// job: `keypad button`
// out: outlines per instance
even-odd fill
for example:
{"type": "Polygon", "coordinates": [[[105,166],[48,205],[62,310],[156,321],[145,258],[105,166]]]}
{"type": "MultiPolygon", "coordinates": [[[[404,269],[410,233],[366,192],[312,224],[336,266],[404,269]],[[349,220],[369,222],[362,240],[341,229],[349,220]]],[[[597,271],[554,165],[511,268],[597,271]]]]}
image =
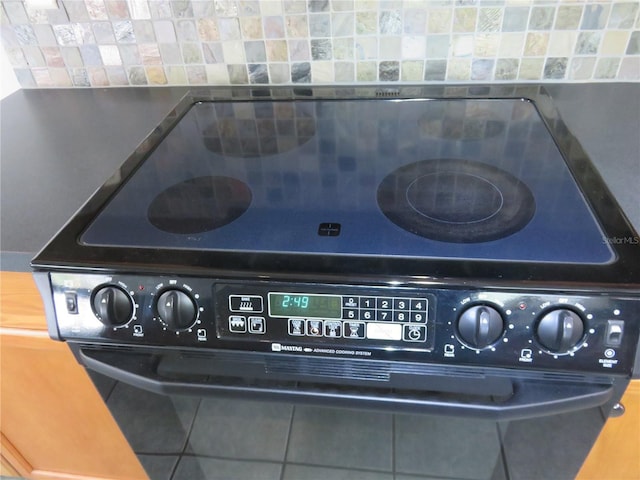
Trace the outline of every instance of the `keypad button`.
{"type": "Polygon", "coordinates": [[[360,309],[375,309],[376,307],[376,298],[374,297],[360,297],[359,306],[360,309]]]}
{"type": "Polygon", "coordinates": [[[344,308],[353,309],[357,309],[359,305],[359,297],[356,297],[352,296],[350,297],[342,297],[342,305],[344,308]]]}
{"type": "Polygon", "coordinates": [[[413,323],[426,323],[426,313],[424,312],[417,311],[419,312],[417,312],[411,311],[409,321],[413,323]]]}
{"type": "Polygon", "coordinates": [[[289,335],[296,336],[303,336],[305,333],[305,320],[300,318],[290,318],[288,322],[288,329],[289,335]]]}
{"type": "Polygon", "coordinates": [[[395,310],[394,309],[393,316],[393,321],[398,322],[408,322],[410,318],[410,315],[408,310],[403,311],[395,310]]]}
{"type": "Polygon", "coordinates": [[[428,304],[426,299],[411,299],[410,301],[410,305],[411,311],[415,312],[419,311],[420,312],[426,312],[428,304]]]}
{"type": "Polygon", "coordinates": [[[410,308],[410,300],[408,299],[398,298],[394,298],[393,301],[393,306],[394,310],[407,310],[407,312],[410,308]]]}
{"type": "Polygon", "coordinates": [[[350,309],[344,308],[343,310],[343,314],[342,318],[348,320],[357,320],[359,317],[358,309],[350,309]]]}
{"type": "Polygon", "coordinates": [[[264,334],[266,330],[266,325],[264,317],[252,317],[254,316],[248,318],[249,328],[249,332],[253,334],[264,334]]]}
{"type": "Polygon", "coordinates": [[[345,321],[343,327],[343,335],[345,338],[360,339],[365,338],[365,323],[356,321],[345,321]]]}
{"type": "Polygon", "coordinates": [[[384,321],[388,322],[393,320],[393,314],[392,310],[377,310],[376,313],[376,320],[379,321],[384,321]]]}
{"type": "Polygon", "coordinates": [[[231,312],[261,313],[263,312],[263,300],[261,296],[251,295],[229,295],[229,307],[231,312]]]}
{"type": "Polygon", "coordinates": [[[422,325],[414,325],[408,324],[404,325],[403,340],[407,342],[426,342],[426,326],[422,325]]]}
{"type": "Polygon", "coordinates": [[[247,330],[247,324],[245,316],[239,316],[233,315],[229,317],[229,328],[230,332],[235,333],[245,333],[247,330]]]}
{"type": "Polygon", "coordinates": [[[324,322],[324,333],[326,337],[342,337],[342,322],[338,321],[330,321],[328,320],[324,322]]]}
{"type": "Polygon", "coordinates": [[[365,310],[361,309],[359,312],[359,319],[361,320],[372,321],[376,319],[376,314],[375,310],[365,310]]]}
{"type": "Polygon", "coordinates": [[[376,302],[376,308],[380,310],[391,310],[393,307],[393,299],[388,297],[377,297],[376,302]]]}
{"type": "Polygon", "coordinates": [[[307,327],[306,332],[308,336],[312,336],[319,337],[323,336],[323,320],[307,320],[307,327]]]}

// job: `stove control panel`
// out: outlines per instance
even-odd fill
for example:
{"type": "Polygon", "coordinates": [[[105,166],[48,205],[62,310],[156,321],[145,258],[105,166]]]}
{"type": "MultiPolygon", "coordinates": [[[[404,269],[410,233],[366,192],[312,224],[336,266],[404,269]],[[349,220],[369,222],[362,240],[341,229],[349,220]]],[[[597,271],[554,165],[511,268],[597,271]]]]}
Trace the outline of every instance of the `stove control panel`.
{"type": "Polygon", "coordinates": [[[429,363],[495,366],[500,367],[622,373],[631,372],[638,339],[640,319],[640,298],[629,295],[588,295],[549,291],[474,289],[455,287],[419,288],[224,280],[162,276],[50,273],[55,319],[57,331],[64,340],[166,347],[217,349],[409,361],[429,363]]]}
{"type": "Polygon", "coordinates": [[[412,291],[388,292],[382,297],[379,291],[344,287],[325,287],[320,294],[313,287],[266,285],[249,285],[229,283],[215,286],[216,313],[220,338],[239,341],[243,335],[260,335],[262,340],[278,343],[299,342],[322,346],[329,343],[339,347],[351,346],[357,348],[366,345],[373,347],[388,347],[392,345],[399,349],[428,350],[434,346],[434,332],[435,296],[412,291]]]}

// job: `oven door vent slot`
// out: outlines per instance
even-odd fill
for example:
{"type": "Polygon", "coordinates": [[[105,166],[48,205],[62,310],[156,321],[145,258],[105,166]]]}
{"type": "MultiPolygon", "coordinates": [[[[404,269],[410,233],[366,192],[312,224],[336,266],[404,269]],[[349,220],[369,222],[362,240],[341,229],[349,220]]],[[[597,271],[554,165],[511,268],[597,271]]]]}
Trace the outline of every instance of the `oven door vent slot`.
{"type": "Polygon", "coordinates": [[[373,365],[354,362],[339,361],[335,361],[323,359],[301,358],[294,362],[290,359],[270,359],[265,362],[265,372],[269,374],[340,378],[344,379],[383,382],[389,382],[391,370],[390,366],[377,364],[373,365]]]}

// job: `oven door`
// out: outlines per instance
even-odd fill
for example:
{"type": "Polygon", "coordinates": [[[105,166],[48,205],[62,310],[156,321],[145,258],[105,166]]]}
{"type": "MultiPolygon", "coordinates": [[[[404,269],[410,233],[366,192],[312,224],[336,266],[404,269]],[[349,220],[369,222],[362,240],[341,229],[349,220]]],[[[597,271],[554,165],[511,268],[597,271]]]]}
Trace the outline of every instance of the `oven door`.
{"type": "MultiPolygon", "coordinates": [[[[87,369],[112,414],[151,479],[194,480],[204,479],[247,480],[332,480],[336,479],[397,480],[441,479],[462,480],[574,479],[612,408],[628,384],[628,378],[593,379],[513,378],[468,369],[424,372],[410,381],[398,374],[391,384],[376,385],[370,381],[338,379],[335,364],[326,363],[327,375],[310,375],[309,367],[293,362],[286,378],[268,364],[268,359],[244,355],[203,358],[186,353],[98,347],[69,343],[76,357],[87,369]],[[263,373],[271,369],[271,375],[258,375],[257,363],[263,373]]],[[[322,367],[322,360],[316,360],[316,367],[322,367]]]]}

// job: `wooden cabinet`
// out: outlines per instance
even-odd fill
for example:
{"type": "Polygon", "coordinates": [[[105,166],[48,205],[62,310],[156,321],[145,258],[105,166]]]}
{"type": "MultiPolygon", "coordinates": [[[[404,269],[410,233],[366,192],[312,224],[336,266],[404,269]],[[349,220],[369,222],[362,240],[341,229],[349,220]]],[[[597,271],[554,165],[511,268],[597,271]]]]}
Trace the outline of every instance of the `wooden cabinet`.
{"type": "MultiPolygon", "coordinates": [[[[1,441],[1,475],[17,475],[35,479],[77,479],[143,480],[147,477],[83,368],[79,366],[65,344],[48,339],[41,300],[30,273],[1,272],[0,277],[0,364],[2,377],[0,397],[1,441]]],[[[623,399],[626,409],[625,416],[610,419],[578,476],[578,480],[640,480],[640,381],[633,381],[623,399]]]]}
{"type": "Polygon", "coordinates": [[[0,395],[2,474],[38,479],[77,479],[144,480],[146,475],[83,368],[79,366],[66,344],[48,339],[41,300],[30,274],[2,272],[0,278],[0,367],[2,377],[0,395]]]}

